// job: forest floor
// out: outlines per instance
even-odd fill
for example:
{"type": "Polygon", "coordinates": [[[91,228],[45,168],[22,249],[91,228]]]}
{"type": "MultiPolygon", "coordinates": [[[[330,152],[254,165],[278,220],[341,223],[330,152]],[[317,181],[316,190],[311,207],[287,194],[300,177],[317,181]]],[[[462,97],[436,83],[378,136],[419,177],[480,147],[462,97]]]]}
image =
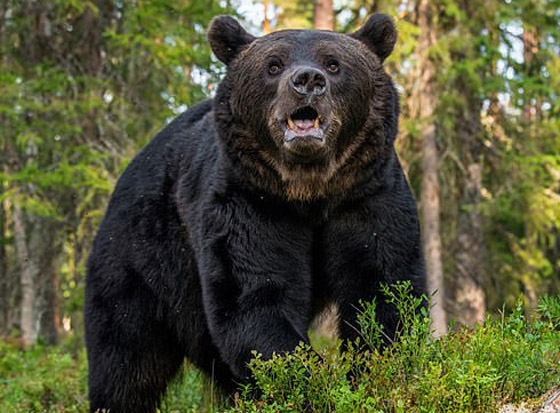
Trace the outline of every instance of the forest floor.
{"type": "MultiPolygon", "coordinates": [[[[87,413],[89,407],[87,399],[87,365],[84,349],[76,353],[65,346],[50,348],[40,346],[31,352],[22,350],[18,343],[13,341],[2,341],[0,345],[0,412],[27,413],[36,412],[71,413],[87,413]]],[[[203,390],[206,382],[199,371],[186,365],[182,376],[172,383],[161,406],[160,413],[199,413],[224,411],[219,406],[213,407],[214,403],[209,396],[210,392],[203,390]]],[[[498,411],[502,413],[560,413],[560,389],[558,388],[538,397],[528,399],[520,403],[503,405],[498,411]]]]}
{"type": "Polygon", "coordinates": [[[556,413],[560,412],[560,388],[556,388],[546,393],[541,397],[535,400],[528,402],[524,402],[517,406],[510,404],[506,405],[501,408],[499,413],[556,413]]]}
{"type": "MultiPolygon", "coordinates": [[[[424,311],[417,311],[419,303],[406,297],[406,290],[393,294],[392,300],[401,313],[401,323],[405,327],[395,343],[381,351],[377,351],[383,330],[375,321],[375,304],[366,305],[360,318],[361,330],[361,345],[351,345],[343,351],[338,343],[327,337],[314,335],[312,339],[314,351],[304,346],[283,357],[275,357],[271,360],[254,359],[251,365],[255,384],[241,389],[234,403],[226,405],[210,390],[209,382],[199,371],[186,365],[181,376],[172,383],[161,405],[161,413],[244,412],[363,412],[412,413],[416,412],[535,413],[560,412],[560,297],[542,299],[537,310],[527,315],[520,306],[510,313],[488,318],[486,322],[474,330],[455,328],[446,336],[435,340],[431,335],[429,318],[424,311]]],[[[24,350],[17,339],[0,339],[0,412],[21,413],[43,412],[80,413],[88,411],[86,354],[81,338],[68,335],[59,346],[49,347],[39,344],[35,348],[24,350]]]]}

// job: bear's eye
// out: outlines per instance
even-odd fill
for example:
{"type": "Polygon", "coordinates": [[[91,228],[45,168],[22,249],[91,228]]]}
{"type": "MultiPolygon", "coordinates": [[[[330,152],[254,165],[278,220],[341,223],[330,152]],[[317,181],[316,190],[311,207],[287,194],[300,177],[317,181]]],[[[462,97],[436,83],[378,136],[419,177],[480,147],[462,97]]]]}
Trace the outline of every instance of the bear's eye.
{"type": "Polygon", "coordinates": [[[268,70],[269,74],[274,75],[276,75],[280,73],[282,69],[282,68],[281,64],[277,61],[271,61],[268,66],[268,70]]]}
{"type": "Polygon", "coordinates": [[[330,59],[327,63],[326,66],[327,70],[331,73],[337,73],[339,70],[340,69],[338,61],[334,59],[330,59]]]}

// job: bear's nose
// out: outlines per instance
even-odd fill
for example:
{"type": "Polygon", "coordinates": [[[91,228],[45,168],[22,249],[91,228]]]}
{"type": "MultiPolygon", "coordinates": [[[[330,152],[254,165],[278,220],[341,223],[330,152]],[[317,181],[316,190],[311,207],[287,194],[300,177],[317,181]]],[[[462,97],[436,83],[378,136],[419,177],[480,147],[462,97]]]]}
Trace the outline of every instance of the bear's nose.
{"type": "Polygon", "coordinates": [[[308,95],[312,94],[318,96],[322,95],[325,93],[327,85],[327,81],[324,75],[318,69],[312,68],[299,68],[290,78],[290,82],[293,89],[299,94],[304,95],[308,95]]]}

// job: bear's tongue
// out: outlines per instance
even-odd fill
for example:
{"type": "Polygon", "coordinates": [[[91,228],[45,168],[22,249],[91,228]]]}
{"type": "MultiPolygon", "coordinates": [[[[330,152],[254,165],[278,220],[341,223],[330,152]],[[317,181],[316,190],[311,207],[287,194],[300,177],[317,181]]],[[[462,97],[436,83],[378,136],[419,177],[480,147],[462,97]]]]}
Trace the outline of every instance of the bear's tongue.
{"type": "Polygon", "coordinates": [[[297,138],[307,142],[311,140],[307,138],[314,138],[320,141],[323,141],[323,132],[320,127],[320,122],[318,114],[313,110],[313,113],[307,114],[297,113],[294,115],[287,117],[287,127],[284,134],[284,139],[286,142],[290,142],[297,138]]]}
{"type": "Polygon", "coordinates": [[[293,122],[297,129],[299,130],[306,131],[312,129],[314,126],[314,120],[310,119],[294,119],[293,122]]]}
{"type": "Polygon", "coordinates": [[[307,133],[319,127],[319,122],[318,118],[312,119],[301,118],[299,119],[293,119],[292,117],[288,117],[288,127],[292,130],[297,133],[307,133]]]}

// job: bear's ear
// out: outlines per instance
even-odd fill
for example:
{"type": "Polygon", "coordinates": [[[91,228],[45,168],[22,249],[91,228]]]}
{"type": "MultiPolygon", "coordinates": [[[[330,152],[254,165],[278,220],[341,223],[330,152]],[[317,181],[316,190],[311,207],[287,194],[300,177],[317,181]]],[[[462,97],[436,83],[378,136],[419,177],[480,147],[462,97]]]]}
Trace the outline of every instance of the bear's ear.
{"type": "Polygon", "coordinates": [[[395,24],[392,18],[384,14],[376,13],[369,18],[365,25],[355,32],[351,33],[350,36],[359,40],[365,44],[383,61],[391,54],[397,39],[397,33],[395,24]]]}
{"type": "Polygon", "coordinates": [[[212,21],[207,36],[212,50],[218,59],[227,65],[234,59],[243,48],[256,39],[242,28],[240,24],[233,18],[229,16],[217,16],[212,21]]]}

